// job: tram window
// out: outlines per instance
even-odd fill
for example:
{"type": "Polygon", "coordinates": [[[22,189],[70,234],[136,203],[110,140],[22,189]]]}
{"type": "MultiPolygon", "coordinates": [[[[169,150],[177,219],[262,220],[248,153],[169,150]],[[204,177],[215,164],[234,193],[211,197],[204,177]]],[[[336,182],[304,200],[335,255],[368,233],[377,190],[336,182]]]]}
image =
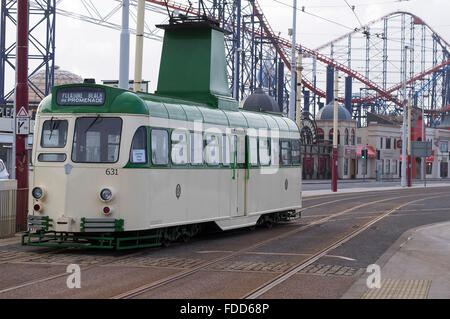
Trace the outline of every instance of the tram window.
{"type": "Polygon", "coordinates": [[[174,130],[172,133],[172,138],[171,136],[172,144],[172,148],[171,153],[172,163],[178,165],[184,165],[188,162],[187,145],[187,132],[182,130],[174,130]]]}
{"type": "Polygon", "coordinates": [[[132,141],[131,152],[131,163],[147,163],[147,129],[143,126],[142,126],[137,129],[135,133],[132,141]]]}
{"type": "Polygon", "coordinates": [[[298,140],[293,140],[292,142],[291,140],[292,154],[292,164],[297,165],[301,164],[300,163],[300,141],[298,140]]]}
{"type": "Polygon", "coordinates": [[[202,133],[192,133],[191,131],[190,136],[190,150],[191,148],[190,156],[191,164],[194,165],[199,165],[203,164],[203,138],[202,133]]]}
{"type": "Polygon", "coordinates": [[[245,136],[236,136],[237,140],[236,147],[237,145],[237,161],[240,165],[241,164],[245,163],[245,136]]]}
{"type": "Polygon", "coordinates": [[[218,165],[220,161],[220,156],[219,152],[220,148],[218,136],[213,134],[207,134],[205,137],[206,144],[205,149],[205,159],[207,164],[212,165],[218,165]]]}
{"type": "Polygon", "coordinates": [[[277,138],[275,139],[271,139],[271,151],[272,149],[271,156],[271,161],[272,165],[279,165],[280,161],[280,150],[279,139],[277,138]]]}
{"type": "Polygon", "coordinates": [[[168,156],[168,132],[165,130],[152,129],[151,134],[151,141],[152,159],[152,163],[156,165],[167,165],[169,161],[168,156]]]}
{"type": "Polygon", "coordinates": [[[288,141],[282,141],[281,144],[281,160],[283,165],[290,165],[291,163],[291,153],[290,142],[288,141]]]}
{"type": "Polygon", "coordinates": [[[269,165],[270,163],[270,153],[269,142],[268,138],[263,137],[265,138],[260,137],[259,140],[259,157],[261,165],[269,165]]]}
{"type": "Polygon", "coordinates": [[[250,158],[249,156],[250,164],[253,166],[257,166],[258,164],[258,151],[257,138],[255,137],[249,137],[249,146],[250,158]]]}
{"type": "Polygon", "coordinates": [[[75,125],[74,137],[72,151],[72,161],[79,163],[112,163],[117,162],[119,155],[120,141],[122,125],[122,118],[111,118],[98,116],[96,117],[83,117],[77,118],[75,125]]]}
{"type": "Polygon", "coordinates": [[[222,161],[223,165],[228,166],[230,163],[230,143],[229,136],[225,135],[223,135],[222,138],[222,161]]]}
{"type": "Polygon", "coordinates": [[[42,153],[38,155],[38,161],[43,162],[63,162],[65,161],[67,157],[66,154],[45,153],[44,153],[42,153]]]}
{"type": "Polygon", "coordinates": [[[52,119],[44,121],[43,126],[41,140],[41,147],[52,148],[61,148],[65,147],[67,138],[68,123],[67,120],[54,120],[52,119]]]}

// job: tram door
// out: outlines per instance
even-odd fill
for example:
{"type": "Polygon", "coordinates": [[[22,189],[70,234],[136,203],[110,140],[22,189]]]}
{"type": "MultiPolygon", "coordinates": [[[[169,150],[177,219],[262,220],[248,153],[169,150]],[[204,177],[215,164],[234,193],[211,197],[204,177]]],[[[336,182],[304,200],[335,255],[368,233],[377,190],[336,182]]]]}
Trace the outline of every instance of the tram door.
{"type": "Polygon", "coordinates": [[[232,216],[244,216],[246,213],[246,198],[247,194],[246,187],[245,152],[246,145],[245,140],[246,137],[245,132],[238,132],[234,131],[231,137],[232,150],[231,163],[233,169],[232,184],[232,196],[230,196],[232,203],[231,202],[232,211],[232,216]]]}

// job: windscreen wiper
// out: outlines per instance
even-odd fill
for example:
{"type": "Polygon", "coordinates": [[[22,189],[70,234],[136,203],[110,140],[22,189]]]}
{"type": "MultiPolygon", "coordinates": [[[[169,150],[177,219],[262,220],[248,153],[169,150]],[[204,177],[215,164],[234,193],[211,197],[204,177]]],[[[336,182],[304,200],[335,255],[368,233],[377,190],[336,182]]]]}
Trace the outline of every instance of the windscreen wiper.
{"type": "Polygon", "coordinates": [[[93,120],[85,131],[84,133],[86,133],[97,121],[100,117],[100,114],[98,114],[96,118],[93,120]]]}

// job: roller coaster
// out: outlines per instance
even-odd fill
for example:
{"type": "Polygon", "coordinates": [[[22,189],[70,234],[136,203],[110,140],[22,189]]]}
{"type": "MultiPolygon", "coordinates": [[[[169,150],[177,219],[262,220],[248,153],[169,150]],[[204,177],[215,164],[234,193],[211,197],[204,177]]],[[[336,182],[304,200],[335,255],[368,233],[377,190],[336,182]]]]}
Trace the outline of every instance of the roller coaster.
{"type": "MultiPolygon", "coordinates": [[[[302,74],[303,108],[313,114],[328,100],[326,86],[327,69],[338,68],[351,82],[351,109],[353,117],[363,123],[367,111],[382,114],[400,114],[403,104],[403,83],[404,65],[406,65],[407,89],[416,106],[424,108],[429,116],[439,116],[440,112],[448,110],[450,103],[450,72],[448,67],[450,63],[449,44],[421,18],[409,12],[397,11],[374,20],[315,49],[308,48],[299,43],[295,49],[302,54],[302,74]]],[[[277,100],[282,111],[287,113],[289,105],[291,74],[296,72],[296,66],[291,65],[290,52],[292,48],[291,41],[276,35],[257,0],[205,0],[201,2],[146,0],[146,10],[152,13],[152,21],[146,25],[144,37],[160,42],[163,36],[153,25],[167,20],[167,10],[174,11],[187,15],[206,15],[231,32],[226,37],[226,53],[230,90],[235,98],[240,101],[260,86],[277,100]]],[[[77,0],[80,6],[75,6],[72,0],[69,9],[67,0],[31,0],[30,5],[36,20],[47,28],[46,37],[34,35],[30,38],[34,45],[36,53],[30,55],[39,61],[29,76],[46,67],[47,81],[46,89],[39,93],[43,96],[48,94],[53,82],[55,27],[55,15],[61,15],[119,30],[121,0],[112,0],[102,6],[91,0],[77,0]]],[[[1,0],[1,34],[0,79],[4,79],[8,68],[13,68],[15,41],[7,38],[5,32],[8,23],[14,23],[16,1],[1,0]]],[[[0,87],[0,104],[5,104],[12,93],[5,90],[4,80],[0,87]]],[[[344,81],[340,81],[338,101],[344,103],[344,81]]],[[[136,15],[136,0],[131,0],[131,17],[136,15]]],[[[36,31],[35,25],[30,23],[30,34],[36,31]]],[[[37,86],[30,83],[31,88],[38,90],[37,86]]]]}

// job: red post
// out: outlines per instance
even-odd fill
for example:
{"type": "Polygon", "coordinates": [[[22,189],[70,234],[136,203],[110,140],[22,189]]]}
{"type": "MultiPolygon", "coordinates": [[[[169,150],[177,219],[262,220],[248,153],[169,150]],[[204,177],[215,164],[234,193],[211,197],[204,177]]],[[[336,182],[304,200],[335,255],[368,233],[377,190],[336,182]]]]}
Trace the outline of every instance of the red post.
{"type": "MultiPolygon", "coordinates": [[[[16,75],[15,102],[15,108],[16,116],[23,107],[28,114],[28,38],[28,0],[18,0],[17,5],[18,10],[17,15],[17,40],[16,75]]],[[[15,140],[15,146],[16,154],[14,154],[16,162],[15,173],[18,190],[17,196],[16,225],[26,225],[27,202],[28,182],[28,165],[27,146],[28,134],[21,135],[17,134],[15,140]]]]}
{"type": "Polygon", "coordinates": [[[407,158],[407,187],[411,187],[411,180],[412,170],[411,155],[408,155],[407,158]]]}
{"type": "MultiPolygon", "coordinates": [[[[337,188],[338,170],[338,150],[335,146],[335,148],[333,148],[332,167],[332,190],[333,192],[337,192],[337,188]]],[[[336,134],[335,132],[334,134],[336,134]]]]}

